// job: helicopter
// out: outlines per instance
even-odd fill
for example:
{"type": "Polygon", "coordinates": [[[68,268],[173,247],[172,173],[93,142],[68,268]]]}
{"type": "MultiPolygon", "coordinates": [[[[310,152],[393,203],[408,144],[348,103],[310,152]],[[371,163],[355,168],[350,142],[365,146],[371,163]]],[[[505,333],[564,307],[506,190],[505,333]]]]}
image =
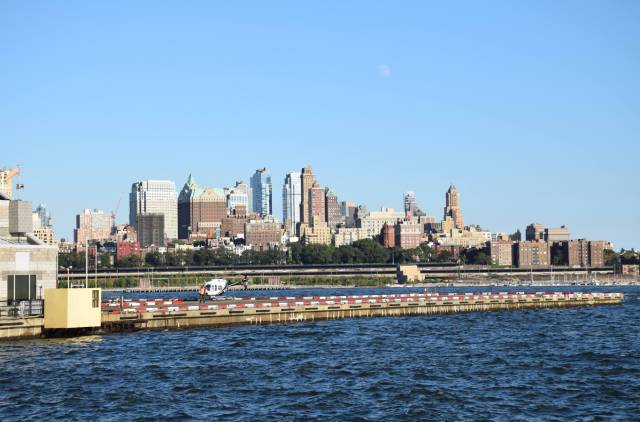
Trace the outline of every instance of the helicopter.
{"type": "Polygon", "coordinates": [[[243,285],[245,290],[248,288],[248,279],[246,274],[241,281],[234,282],[230,283],[228,280],[218,278],[207,281],[204,285],[205,292],[205,296],[210,298],[222,296],[228,289],[230,287],[238,285],[243,285]]]}

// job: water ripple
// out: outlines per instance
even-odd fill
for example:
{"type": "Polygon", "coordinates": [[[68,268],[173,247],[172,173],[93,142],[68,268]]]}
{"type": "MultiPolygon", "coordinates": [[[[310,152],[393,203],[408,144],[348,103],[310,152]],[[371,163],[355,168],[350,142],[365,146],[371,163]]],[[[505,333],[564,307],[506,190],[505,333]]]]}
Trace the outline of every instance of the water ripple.
{"type": "Polygon", "coordinates": [[[462,314],[433,316],[361,319],[296,324],[127,333],[69,339],[39,340],[0,343],[0,420],[42,420],[145,420],[171,419],[284,420],[329,419],[364,421],[385,419],[510,420],[639,420],[640,396],[640,288],[624,288],[627,298],[624,306],[462,314]]]}

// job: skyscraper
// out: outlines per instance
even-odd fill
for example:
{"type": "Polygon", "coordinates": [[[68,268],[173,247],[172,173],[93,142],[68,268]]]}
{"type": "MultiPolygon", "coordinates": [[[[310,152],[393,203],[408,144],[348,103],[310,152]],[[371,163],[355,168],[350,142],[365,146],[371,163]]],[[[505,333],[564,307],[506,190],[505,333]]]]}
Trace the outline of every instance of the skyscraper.
{"type": "Polygon", "coordinates": [[[325,189],[320,186],[316,181],[309,191],[309,208],[311,217],[310,220],[312,224],[318,223],[322,222],[322,223],[326,222],[325,203],[325,189]]]}
{"type": "Polygon", "coordinates": [[[345,224],[347,228],[352,228],[356,227],[356,221],[357,205],[352,201],[341,201],[341,215],[344,220],[345,224]]]}
{"type": "Polygon", "coordinates": [[[459,194],[456,187],[452,184],[448,190],[446,194],[446,205],[444,209],[444,218],[446,221],[448,216],[453,222],[453,226],[457,229],[464,229],[464,221],[461,209],[460,207],[459,194]]]}
{"type": "Polygon", "coordinates": [[[301,178],[301,194],[300,215],[301,223],[307,224],[311,223],[310,202],[310,190],[316,181],[313,171],[312,166],[307,166],[302,169],[301,178]]]}
{"type": "Polygon", "coordinates": [[[327,188],[325,190],[325,215],[326,221],[328,225],[332,230],[336,230],[337,226],[341,224],[343,221],[340,210],[340,205],[336,194],[331,189],[327,188]]]}
{"type": "Polygon", "coordinates": [[[285,178],[283,188],[283,221],[290,234],[295,234],[297,225],[301,221],[300,216],[302,195],[301,184],[301,173],[297,172],[289,172],[285,178]]]}
{"type": "Polygon", "coordinates": [[[180,239],[188,239],[192,236],[201,237],[213,237],[216,229],[220,227],[223,219],[227,213],[227,199],[222,189],[218,188],[202,187],[197,184],[190,174],[188,179],[180,193],[178,200],[178,216],[179,228],[178,233],[180,239]]]}
{"type": "Polygon", "coordinates": [[[230,215],[238,206],[244,207],[244,213],[251,209],[249,207],[251,189],[242,181],[238,181],[233,188],[229,189],[227,196],[227,209],[230,215]]]}
{"type": "Polygon", "coordinates": [[[138,232],[138,216],[142,214],[162,214],[164,217],[164,232],[167,239],[178,239],[177,196],[175,182],[164,180],[148,180],[133,183],[130,195],[130,215],[129,222],[138,232]]]}
{"type": "Polygon", "coordinates": [[[34,228],[39,227],[52,227],[52,220],[51,215],[47,208],[45,204],[38,205],[33,213],[34,228]]]}
{"type": "Polygon", "coordinates": [[[272,214],[272,186],[271,177],[265,167],[257,170],[251,178],[250,185],[253,192],[253,212],[257,213],[264,217],[272,214]]]}

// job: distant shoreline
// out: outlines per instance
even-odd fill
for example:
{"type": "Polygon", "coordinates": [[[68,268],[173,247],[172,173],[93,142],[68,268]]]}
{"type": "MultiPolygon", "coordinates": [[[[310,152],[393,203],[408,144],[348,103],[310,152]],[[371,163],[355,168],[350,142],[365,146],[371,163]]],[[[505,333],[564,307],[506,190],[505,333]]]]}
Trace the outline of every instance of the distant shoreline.
{"type": "MultiPolygon", "coordinates": [[[[261,284],[249,285],[248,291],[302,290],[307,289],[360,289],[383,288],[392,288],[400,290],[414,288],[424,289],[435,288],[462,288],[485,287],[517,287],[530,288],[539,287],[543,288],[554,287],[617,287],[640,286],[640,280],[620,280],[616,282],[611,281],[601,282],[597,284],[593,283],[581,283],[545,282],[524,283],[520,282],[494,282],[478,281],[422,283],[414,283],[402,285],[394,285],[390,284],[382,285],[378,284],[366,285],[318,284],[265,285],[261,284]]],[[[147,288],[138,288],[134,287],[126,288],[103,288],[103,292],[146,292],[150,293],[155,292],[185,292],[196,291],[198,287],[196,284],[191,286],[167,286],[147,288]]],[[[245,291],[243,286],[234,286],[229,289],[229,292],[245,291]]]]}

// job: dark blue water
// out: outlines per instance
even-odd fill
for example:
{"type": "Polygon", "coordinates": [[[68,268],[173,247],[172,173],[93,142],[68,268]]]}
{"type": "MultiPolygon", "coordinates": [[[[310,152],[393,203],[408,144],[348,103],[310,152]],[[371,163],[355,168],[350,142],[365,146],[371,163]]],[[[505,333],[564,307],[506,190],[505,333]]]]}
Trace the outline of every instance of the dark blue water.
{"type": "MultiPolygon", "coordinates": [[[[495,420],[638,420],[640,416],[640,288],[615,288],[628,294],[624,305],[569,309],[457,314],[432,316],[362,319],[279,325],[118,334],[59,340],[41,340],[0,343],[0,420],[147,420],[164,418],[185,419],[277,420],[327,419],[344,420],[490,419],[495,420]]],[[[612,287],[588,289],[612,291],[612,287]]],[[[355,293],[339,289],[340,294],[355,293]]]]}

